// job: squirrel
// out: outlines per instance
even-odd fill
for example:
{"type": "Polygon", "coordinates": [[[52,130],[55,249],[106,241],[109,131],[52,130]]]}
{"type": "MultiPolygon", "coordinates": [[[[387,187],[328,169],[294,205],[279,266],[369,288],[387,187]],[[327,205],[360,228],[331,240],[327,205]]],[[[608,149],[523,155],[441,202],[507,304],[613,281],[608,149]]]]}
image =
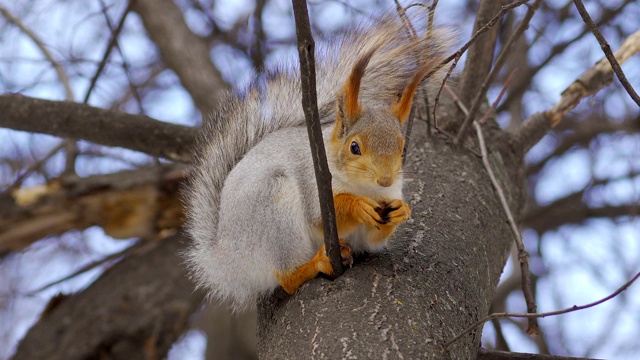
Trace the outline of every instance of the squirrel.
{"type": "MultiPolygon", "coordinates": [[[[230,94],[222,101],[221,110],[205,123],[197,144],[194,166],[186,193],[187,220],[186,229],[194,242],[186,252],[187,265],[197,285],[208,290],[209,295],[229,303],[233,310],[253,307],[257,298],[270,293],[279,286],[292,295],[305,282],[321,273],[332,274],[333,270],[325,251],[318,193],[304,115],[300,103],[300,77],[286,72],[270,74],[262,83],[249,88],[244,96],[230,94]]],[[[338,232],[344,264],[351,265],[353,253],[382,251],[398,225],[410,218],[410,206],[402,200],[403,173],[402,168],[406,146],[402,128],[409,115],[416,90],[424,79],[444,58],[449,35],[436,29],[424,35],[413,34],[390,14],[369,27],[359,26],[320,52],[317,68],[318,105],[332,184],[338,232]]]]}

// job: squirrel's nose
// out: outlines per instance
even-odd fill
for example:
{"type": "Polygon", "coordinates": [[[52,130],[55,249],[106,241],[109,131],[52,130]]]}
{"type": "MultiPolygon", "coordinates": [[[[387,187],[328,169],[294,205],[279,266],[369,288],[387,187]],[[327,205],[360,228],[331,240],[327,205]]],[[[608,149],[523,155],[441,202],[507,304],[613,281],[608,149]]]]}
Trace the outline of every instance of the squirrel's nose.
{"type": "Polygon", "coordinates": [[[386,176],[377,179],[377,182],[380,186],[387,187],[391,186],[393,182],[392,178],[388,176],[386,176]]]}

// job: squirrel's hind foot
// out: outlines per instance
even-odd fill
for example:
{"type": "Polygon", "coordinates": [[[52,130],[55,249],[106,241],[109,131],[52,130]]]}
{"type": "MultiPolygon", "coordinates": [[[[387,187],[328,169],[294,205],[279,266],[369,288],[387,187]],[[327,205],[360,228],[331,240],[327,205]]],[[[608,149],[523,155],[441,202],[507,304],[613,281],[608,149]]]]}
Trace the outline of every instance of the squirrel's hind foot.
{"type": "Polygon", "coordinates": [[[342,260],[342,265],[351,267],[353,265],[354,259],[352,253],[351,247],[343,238],[339,239],[341,256],[342,260]]]}
{"type": "Polygon", "coordinates": [[[308,281],[316,277],[321,272],[328,275],[333,275],[333,268],[331,265],[330,260],[326,254],[325,245],[323,244],[314,257],[306,263],[300,266],[294,270],[289,272],[276,272],[276,276],[281,287],[289,294],[294,294],[298,288],[308,281]]]}

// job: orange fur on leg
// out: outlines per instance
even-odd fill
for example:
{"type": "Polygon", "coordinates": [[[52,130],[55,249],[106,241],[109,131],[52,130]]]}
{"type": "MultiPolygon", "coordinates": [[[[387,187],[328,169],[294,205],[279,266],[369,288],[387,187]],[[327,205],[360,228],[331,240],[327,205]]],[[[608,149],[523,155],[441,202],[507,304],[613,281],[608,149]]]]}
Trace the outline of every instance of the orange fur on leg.
{"type": "MultiPolygon", "coordinates": [[[[410,213],[410,207],[400,200],[394,201],[386,206],[391,206],[395,209],[388,213],[389,221],[385,223],[376,209],[380,210],[380,204],[370,198],[358,196],[347,193],[342,193],[334,196],[334,202],[336,213],[336,220],[340,241],[343,266],[351,265],[353,260],[350,247],[344,238],[359,225],[364,224],[378,231],[370,239],[374,244],[389,237],[399,222],[406,221],[410,213]]],[[[293,271],[289,272],[276,272],[277,279],[282,288],[290,294],[294,293],[301,285],[314,278],[321,272],[329,275],[333,275],[333,269],[323,244],[313,258],[293,271]]],[[[320,230],[323,225],[319,224],[320,230]]]]}
{"type": "Polygon", "coordinates": [[[275,273],[279,283],[286,292],[292,295],[301,286],[308,281],[316,277],[321,272],[328,275],[333,275],[333,269],[325,250],[325,245],[322,246],[313,258],[308,262],[302,265],[292,272],[282,273],[275,273]]]}

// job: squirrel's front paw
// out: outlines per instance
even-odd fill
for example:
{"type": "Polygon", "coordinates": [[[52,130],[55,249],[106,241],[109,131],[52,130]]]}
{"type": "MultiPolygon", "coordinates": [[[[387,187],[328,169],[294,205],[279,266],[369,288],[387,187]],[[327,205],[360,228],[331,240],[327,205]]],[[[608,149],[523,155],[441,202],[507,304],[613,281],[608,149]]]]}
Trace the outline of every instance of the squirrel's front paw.
{"type": "Polygon", "coordinates": [[[411,214],[411,210],[408,204],[401,200],[397,199],[387,203],[383,203],[382,211],[380,211],[380,215],[382,220],[385,224],[392,224],[397,225],[406,221],[407,221],[411,214]]]}
{"type": "Polygon", "coordinates": [[[377,210],[381,208],[379,204],[371,198],[364,196],[358,198],[357,202],[357,206],[356,213],[359,221],[364,224],[368,225],[372,227],[379,228],[379,224],[383,224],[384,222],[381,217],[377,210]]]}

